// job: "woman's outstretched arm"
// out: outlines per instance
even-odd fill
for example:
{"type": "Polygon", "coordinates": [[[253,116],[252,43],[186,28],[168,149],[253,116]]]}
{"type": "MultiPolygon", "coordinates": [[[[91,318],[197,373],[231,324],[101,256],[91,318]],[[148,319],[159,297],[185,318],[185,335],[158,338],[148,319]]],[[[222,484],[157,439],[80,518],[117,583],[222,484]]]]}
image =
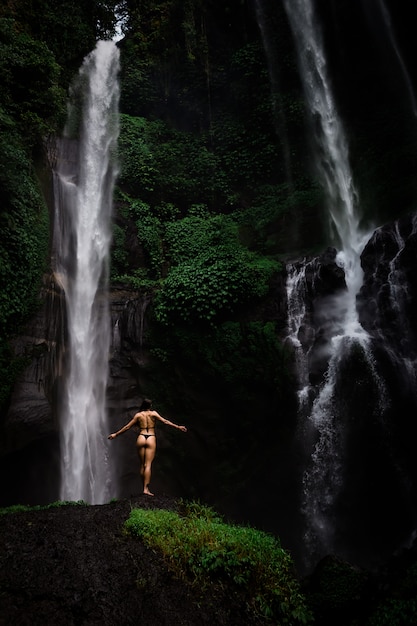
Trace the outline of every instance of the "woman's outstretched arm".
{"type": "Polygon", "coordinates": [[[119,435],[125,432],[131,428],[136,422],[136,415],[132,420],[118,431],[109,435],[108,434],[108,439],[113,439],[117,437],[119,435]]]}
{"type": "Polygon", "coordinates": [[[157,419],[163,423],[172,427],[179,429],[183,432],[187,432],[187,428],[186,427],[182,425],[178,425],[165,418],[164,418],[155,411],[153,413],[156,418],[157,419]]]}

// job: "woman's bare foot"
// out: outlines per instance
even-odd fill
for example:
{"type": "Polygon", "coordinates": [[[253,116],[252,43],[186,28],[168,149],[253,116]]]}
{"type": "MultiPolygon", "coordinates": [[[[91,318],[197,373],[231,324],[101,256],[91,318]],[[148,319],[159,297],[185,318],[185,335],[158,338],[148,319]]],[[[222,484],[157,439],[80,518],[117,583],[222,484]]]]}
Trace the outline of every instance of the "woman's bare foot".
{"type": "Polygon", "coordinates": [[[149,487],[150,486],[146,486],[143,492],[144,495],[154,496],[154,494],[150,492],[149,487]]]}

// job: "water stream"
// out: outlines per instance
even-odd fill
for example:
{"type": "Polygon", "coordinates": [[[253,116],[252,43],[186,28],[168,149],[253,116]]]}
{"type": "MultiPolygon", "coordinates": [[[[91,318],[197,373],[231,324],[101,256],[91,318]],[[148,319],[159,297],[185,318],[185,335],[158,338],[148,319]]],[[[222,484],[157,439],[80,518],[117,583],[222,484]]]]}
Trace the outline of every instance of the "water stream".
{"type": "Polygon", "coordinates": [[[67,349],[64,397],[60,413],[61,443],[61,482],[60,499],[65,500],[82,500],[97,504],[107,501],[111,494],[112,477],[107,458],[107,432],[106,397],[110,328],[107,293],[109,248],[111,240],[111,217],[114,182],[117,174],[116,151],[119,128],[118,115],[119,86],[117,78],[119,70],[119,51],[112,41],[99,41],[95,49],[85,58],[74,85],[66,130],[58,145],[59,150],[54,178],[56,204],[54,232],[54,254],[56,275],[65,292],[67,315],[67,349]],[[79,130],[74,137],[75,126],[79,130]]]}
{"type": "MultiPolygon", "coordinates": [[[[336,262],[345,272],[346,289],[326,300],[322,310],[315,312],[316,318],[320,318],[327,334],[328,365],[323,382],[302,425],[302,436],[309,442],[315,440],[303,478],[303,498],[302,507],[305,518],[305,543],[310,554],[324,554],[334,549],[335,504],[344,482],[344,453],[345,437],[343,420],[337,412],[336,386],[339,368],[353,349],[359,349],[379,384],[373,362],[368,336],[359,322],[356,306],[356,297],[362,283],[363,275],[360,263],[360,255],[371,233],[361,229],[358,194],[355,189],[349,162],[348,145],[331,89],[322,35],[315,14],[312,0],[283,0],[294,37],[305,96],[310,116],[310,126],[316,150],[315,159],[318,174],[326,195],[330,232],[329,242],[338,250],[336,262]]],[[[299,353],[303,350],[296,344],[303,314],[303,296],[294,292],[303,288],[303,268],[289,270],[288,297],[290,305],[289,334],[299,353]]],[[[310,396],[306,360],[306,354],[300,372],[302,379],[300,386],[300,410],[304,407],[305,398],[310,396]]],[[[303,354],[296,357],[302,360],[303,354]]]]}

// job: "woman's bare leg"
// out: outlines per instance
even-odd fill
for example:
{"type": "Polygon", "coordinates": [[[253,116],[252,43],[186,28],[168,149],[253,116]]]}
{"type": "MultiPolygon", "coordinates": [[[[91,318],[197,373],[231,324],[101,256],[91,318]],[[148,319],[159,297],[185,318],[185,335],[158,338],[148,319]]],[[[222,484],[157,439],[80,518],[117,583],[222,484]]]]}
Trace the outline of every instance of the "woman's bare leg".
{"type": "Polygon", "coordinates": [[[143,484],[144,482],[144,476],[145,456],[146,452],[144,443],[143,445],[138,445],[138,452],[140,463],[140,475],[142,479],[143,484]]]}
{"type": "Polygon", "coordinates": [[[156,437],[150,437],[147,441],[143,436],[139,436],[138,450],[140,461],[140,472],[143,482],[143,492],[144,494],[153,496],[154,494],[150,492],[149,487],[151,480],[151,470],[156,451],[156,437]]]}

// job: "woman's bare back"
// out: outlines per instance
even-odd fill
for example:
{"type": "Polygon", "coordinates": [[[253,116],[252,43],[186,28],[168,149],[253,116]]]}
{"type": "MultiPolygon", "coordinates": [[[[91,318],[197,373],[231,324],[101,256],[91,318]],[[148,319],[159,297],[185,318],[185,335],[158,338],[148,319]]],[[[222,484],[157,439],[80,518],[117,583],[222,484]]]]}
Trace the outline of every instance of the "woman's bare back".
{"type": "Polygon", "coordinates": [[[146,411],[141,411],[136,414],[137,422],[140,429],[147,432],[154,431],[156,421],[155,412],[151,410],[144,410],[146,411]]]}

